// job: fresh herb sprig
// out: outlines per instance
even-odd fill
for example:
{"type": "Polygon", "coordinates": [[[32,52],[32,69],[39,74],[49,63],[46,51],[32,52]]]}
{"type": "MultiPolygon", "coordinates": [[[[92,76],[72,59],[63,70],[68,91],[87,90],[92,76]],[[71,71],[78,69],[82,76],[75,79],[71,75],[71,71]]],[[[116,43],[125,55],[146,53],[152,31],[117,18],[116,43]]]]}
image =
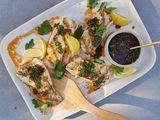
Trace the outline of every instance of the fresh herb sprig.
{"type": "Polygon", "coordinates": [[[106,26],[104,24],[100,24],[99,19],[96,17],[94,17],[94,18],[87,22],[88,28],[92,33],[94,35],[94,39],[93,39],[92,43],[94,47],[98,47],[100,44],[100,42],[104,33],[106,30],[106,26]]]}
{"type": "Polygon", "coordinates": [[[47,20],[43,22],[39,28],[38,26],[38,33],[41,35],[45,35],[52,31],[52,27],[49,22],[48,20],[47,20]]]}
{"type": "Polygon", "coordinates": [[[65,29],[63,25],[59,25],[58,28],[58,34],[61,34],[65,32],[65,29]]]}
{"type": "Polygon", "coordinates": [[[56,32],[59,34],[64,34],[68,31],[64,28],[64,26],[59,23],[57,23],[54,25],[55,29],[56,27],[58,31],[56,32]]]}
{"type": "Polygon", "coordinates": [[[28,42],[30,43],[26,43],[25,47],[25,51],[26,50],[33,48],[33,47],[35,44],[34,45],[34,40],[33,39],[28,42]]]}
{"type": "Polygon", "coordinates": [[[62,46],[60,42],[56,42],[56,44],[55,42],[56,48],[58,52],[58,53],[63,54],[63,51],[62,46]]]}
{"type": "Polygon", "coordinates": [[[38,90],[41,86],[41,76],[44,72],[44,68],[42,68],[42,67],[38,65],[34,65],[34,66],[28,68],[28,71],[31,77],[31,79],[34,79],[32,80],[36,83],[36,87],[38,90]]]}
{"type": "Polygon", "coordinates": [[[96,75],[98,74],[94,73],[94,69],[95,65],[94,66],[93,62],[91,62],[87,61],[83,63],[83,66],[80,71],[80,76],[84,77],[88,79],[92,79],[92,80],[96,78],[98,76],[96,75]]]}
{"type": "Polygon", "coordinates": [[[102,3],[99,10],[97,11],[103,11],[107,13],[105,14],[109,14],[117,8],[115,7],[107,7],[107,3],[106,2],[102,2],[102,3]]]}
{"type": "Polygon", "coordinates": [[[43,102],[39,100],[33,99],[32,100],[32,104],[33,104],[35,108],[45,109],[51,106],[52,106],[52,102],[51,101],[43,102]]]}
{"type": "Polygon", "coordinates": [[[74,35],[73,36],[79,40],[81,38],[84,31],[84,30],[82,26],[79,26],[74,33],[74,35]]]}
{"type": "Polygon", "coordinates": [[[65,71],[66,65],[62,64],[59,60],[57,60],[54,62],[53,75],[56,79],[61,79],[63,76],[66,70],[65,71]]]}
{"type": "Polygon", "coordinates": [[[87,0],[87,7],[94,8],[98,5],[98,0],[87,0]]]}

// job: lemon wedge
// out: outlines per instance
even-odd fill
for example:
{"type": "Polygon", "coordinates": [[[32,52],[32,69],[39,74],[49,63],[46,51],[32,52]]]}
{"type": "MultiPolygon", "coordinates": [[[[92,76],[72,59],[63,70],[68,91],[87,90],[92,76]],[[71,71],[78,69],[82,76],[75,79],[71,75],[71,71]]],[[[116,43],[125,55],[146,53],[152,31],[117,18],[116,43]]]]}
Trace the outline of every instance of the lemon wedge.
{"type": "Polygon", "coordinates": [[[80,48],[80,44],[78,40],[74,37],[67,34],[66,33],[65,38],[66,40],[70,50],[72,54],[74,54],[78,52],[80,48]]]}
{"type": "Polygon", "coordinates": [[[43,55],[39,58],[42,59],[45,57],[45,56],[47,48],[45,40],[41,37],[38,37],[38,40],[37,45],[39,49],[43,52],[43,55]]]}
{"type": "Polygon", "coordinates": [[[127,77],[132,74],[136,72],[136,68],[130,67],[125,67],[123,71],[123,73],[119,74],[114,74],[116,73],[113,74],[114,78],[117,78],[118,79],[127,77]]]}
{"type": "Polygon", "coordinates": [[[39,58],[43,56],[43,54],[42,50],[38,49],[27,49],[29,50],[25,50],[23,53],[23,55],[24,59],[29,60],[31,60],[33,58],[39,58]]]}
{"type": "Polygon", "coordinates": [[[110,16],[113,21],[113,22],[115,25],[124,26],[128,25],[131,21],[131,19],[126,18],[116,13],[112,12],[110,15],[110,16]]]}

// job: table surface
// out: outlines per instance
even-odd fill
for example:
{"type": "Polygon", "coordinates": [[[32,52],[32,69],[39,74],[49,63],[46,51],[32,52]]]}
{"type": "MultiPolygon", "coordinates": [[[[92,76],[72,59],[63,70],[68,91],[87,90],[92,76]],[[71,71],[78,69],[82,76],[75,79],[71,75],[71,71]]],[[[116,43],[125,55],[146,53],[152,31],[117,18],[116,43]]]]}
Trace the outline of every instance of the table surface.
{"type": "MultiPolygon", "coordinates": [[[[160,120],[160,96],[159,92],[160,84],[160,49],[157,45],[156,49],[157,57],[157,61],[155,65],[152,70],[145,75],[121,90],[99,102],[96,105],[102,108],[117,112],[126,116],[128,120],[160,120]]],[[[0,0],[0,32],[3,36],[20,25],[42,12],[63,0],[0,0]]],[[[34,120],[26,105],[11,79],[1,59],[0,60],[0,95],[1,93],[0,100],[0,120],[34,120]]],[[[157,41],[160,40],[160,0],[132,0],[146,27],[153,41],[157,41]]],[[[97,119],[88,114],[84,114],[83,112],[79,112],[65,119],[66,120],[95,120],[97,119]]]]}

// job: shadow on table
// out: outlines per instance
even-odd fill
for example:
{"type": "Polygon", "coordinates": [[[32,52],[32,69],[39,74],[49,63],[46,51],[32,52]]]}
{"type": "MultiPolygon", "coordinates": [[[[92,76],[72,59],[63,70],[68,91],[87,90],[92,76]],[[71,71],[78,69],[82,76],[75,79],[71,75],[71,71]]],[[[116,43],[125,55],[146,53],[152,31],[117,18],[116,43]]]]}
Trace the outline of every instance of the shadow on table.
{"type": "MultiPolygon", "coordinates": [[[[145,109],[146,109],[152,113],[154,113],[153,119],[156,119],[156,117],[159,117],[160,111],[157,109],[159,108],[160,110],[160,95],[159,97],[159,101],[156,99],[152,98],[152,96],[145,97],[138,95],[140,96],[133,95],[129,95],[128,92],[133,90],[146,83],[149,81],[154,84],[156,85],[155,81],[159,82],[159,78],[156,76],[160,74],[159,71],[159,69],[160,63],[156,62],[156,64],[152,70],[147,74],[140,79],[134,82],[121,90],[110,96],[95,104],[99,107],[106,104],[123,104],[135,106],[145,109]]],[[[160,16],[157,12],[151,0],[132,0],[136,8],[139,12],[139,14],[141,17],[147,29],[151,36],[154,41],[158,40],[160,40],[156,38],[160,38],[160,27],[157,27],[157,25],[160,25],[160,16]]],[[[72,119],[80,116],[84,114],[84,112],[79,112],[71,116],[67,117],[67,119],[72,119]]],[[[155,88],[152,88],[155,86],[153,85],[151,86],[147,84],[148,85],[148,89],[154,89],[156,91],[157,88],[157,92],[159,87],[155,88]]],[[[158,52],[157,47],[157,55],[160,54],[160,49],[158,52]]],[[[160,56],[157,56],[157,59],[160,59],[160,56]]],[[[146,86],[145,88],[147,88],[146,86]]],[[[140,112],[139,114],[141,114],[140,112]]]]}

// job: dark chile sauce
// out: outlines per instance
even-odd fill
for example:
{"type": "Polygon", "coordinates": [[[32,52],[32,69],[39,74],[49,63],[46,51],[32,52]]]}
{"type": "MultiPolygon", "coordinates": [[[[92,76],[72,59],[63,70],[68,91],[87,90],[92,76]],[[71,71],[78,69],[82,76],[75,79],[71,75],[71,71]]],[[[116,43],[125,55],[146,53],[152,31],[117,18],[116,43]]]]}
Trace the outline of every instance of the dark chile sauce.
{"type": "Polygon", "coordinates": [[[128,65],[133,63],[139,58],[140,54],[140,49],[138,49],[130,50],[131,47],[139,46],[140,44],[137,38],[137,37],[130,33],[120,33],[118,34],[112,38],[109,44],[109,53],[112,59],[119,64],[124,65],[128,65]]]}

